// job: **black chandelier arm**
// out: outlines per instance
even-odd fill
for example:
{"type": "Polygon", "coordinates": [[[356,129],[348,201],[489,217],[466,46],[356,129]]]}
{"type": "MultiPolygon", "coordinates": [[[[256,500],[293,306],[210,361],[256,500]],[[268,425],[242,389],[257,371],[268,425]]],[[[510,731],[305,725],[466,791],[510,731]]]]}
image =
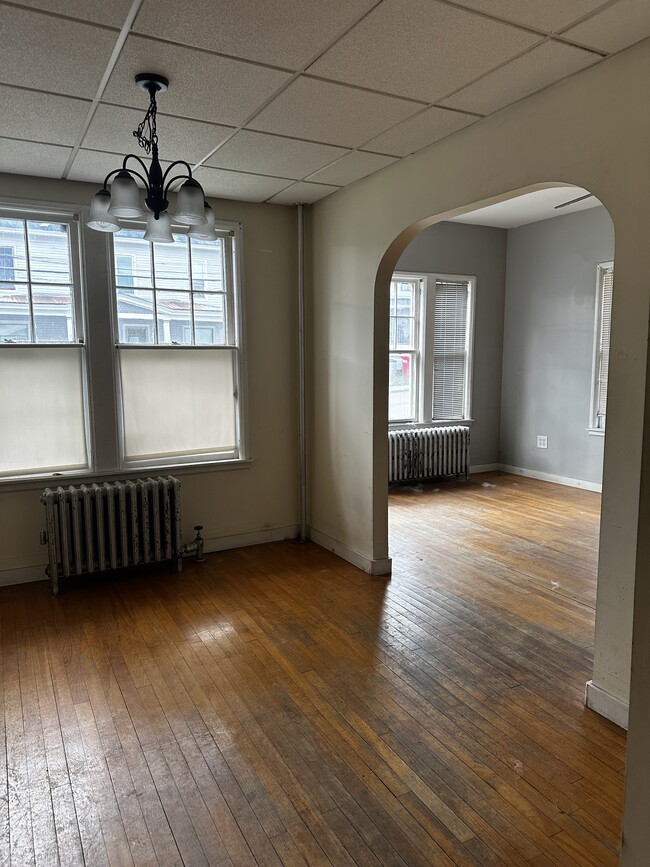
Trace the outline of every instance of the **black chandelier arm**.
{"type": "Polygon", "coordinates": [[[149,182],[149,171],[146,165],[142,159],[136,155],[130,154],[124,158],[123,165],[123,169],[131,174],[140,178],[145,185],[146,190],[149,195],[151,194],[151,186],[149,182]],[[127,161],[130,159],[136,160],[142,168],[144,172],[144,176],[135,170],[127,166],[127,161]]]}

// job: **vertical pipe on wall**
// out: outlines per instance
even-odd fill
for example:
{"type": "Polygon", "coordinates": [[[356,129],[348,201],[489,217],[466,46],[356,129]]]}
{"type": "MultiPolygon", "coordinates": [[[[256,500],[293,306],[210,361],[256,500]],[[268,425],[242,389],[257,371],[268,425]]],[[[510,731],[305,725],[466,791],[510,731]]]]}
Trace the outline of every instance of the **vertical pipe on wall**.
{"type": "Polygon", "coordinates": [[[307,541],[307,508],[306,485],[306,446],[305,429],[306,425],[305,412],[305,335],[304,284],[304,209],[302,204],[297,204],[298,232],[298,322],[299,344],[299,434],[300,492],[300,526],[299,537],[301,541],[307,541]]]}

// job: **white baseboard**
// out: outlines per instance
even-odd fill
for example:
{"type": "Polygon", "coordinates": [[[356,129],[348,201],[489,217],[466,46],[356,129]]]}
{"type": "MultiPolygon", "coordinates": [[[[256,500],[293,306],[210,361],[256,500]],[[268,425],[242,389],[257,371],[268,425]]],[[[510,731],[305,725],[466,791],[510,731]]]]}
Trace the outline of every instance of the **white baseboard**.
{"type": "Polygon", "coordinates": [[[607,719],[626,730],[628,727],[628,722],[629,708],[627,703],[605,691],[593,683],[593,681],[586,682],[585,697],[585,705],[607,719]]]}
{"type": "Polygon", "coordinates": [[[392,567],[392,558],[378,559],[371,559],[340,542],[319,531],[312,528],[310,531],[310,537],[312,541],[361,569],[367,573],[375,576],[390,575],[392,567]]]}
{"type": "Polygon", "coordinates": [[[44,563],[39,565],[6,570],[0,571],[0,586],[8,586],[45,580],[49,580],[45,572],[47,563],[44,563]]]}
{"type": "Polygon", "coordinates": [[[602,484],[584,480],[552,474],[504,464],[500,464],[497,468],[501,471],[526,477],[555,483],[596,492],[602,492],[602,484]]]}
{"type": "Polygon", "coordinates": [[[204,544],[204,552],[208,553],[230,549],[296,538],[299,534],[299,525],[288,525],[282,527],[272,528],[220,537],[206,538],[204,544]]]}
{"type": "Polygon", "coordinates": [[[501,465],[498,463],[489,463],[491,464],[477,465],[471,465],[469,471],[470,475],[475,474],[497,471],[501,469],[501,465]]]}

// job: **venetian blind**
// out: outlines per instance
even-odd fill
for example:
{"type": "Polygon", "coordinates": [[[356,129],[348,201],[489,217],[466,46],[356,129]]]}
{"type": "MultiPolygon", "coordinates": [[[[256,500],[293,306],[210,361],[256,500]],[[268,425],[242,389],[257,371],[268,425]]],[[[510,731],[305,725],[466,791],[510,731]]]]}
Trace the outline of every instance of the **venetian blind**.
{"type": "Polygon", "coordinates": [[[450,282],[436,281],[433,344],[433,401],[432,416],[433,420],[462,419],[465,413],[465,396],[467,361],[468,302],[469,286],[468,282],[450,282]]]}

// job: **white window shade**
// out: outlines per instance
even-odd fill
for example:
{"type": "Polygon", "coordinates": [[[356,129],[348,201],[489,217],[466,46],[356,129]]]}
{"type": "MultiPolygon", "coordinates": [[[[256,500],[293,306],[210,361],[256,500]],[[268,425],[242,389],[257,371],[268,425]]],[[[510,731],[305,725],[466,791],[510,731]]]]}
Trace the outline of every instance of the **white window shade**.
{"type": "Polygon", "coordinates": [[[193,349],[124,349],[119,350],[123,410],[124,456],[127,461],[137,461],[155,458],[204,456],[235,452],[237,440],[234,394],[234,376],[235,350],[193,349]]]}
{"type": "Polygon", "coordinates": [[[88,466],[84,419],[83,348],[72,346],[68,348],[26,347],[15,347],[0,349],[0,475],[19,475],[28,473],[82,469],[88,466]]]}
{"type": "Polygon", "coordinates": [[[432,418],[436,420],[461,419],[465,417],[466,388],[468,348],[468,302],[469,284],[465,282],[456,283],[437,281],[435,291],[434,331],[433,336],[433,399],[432,418]]]}

